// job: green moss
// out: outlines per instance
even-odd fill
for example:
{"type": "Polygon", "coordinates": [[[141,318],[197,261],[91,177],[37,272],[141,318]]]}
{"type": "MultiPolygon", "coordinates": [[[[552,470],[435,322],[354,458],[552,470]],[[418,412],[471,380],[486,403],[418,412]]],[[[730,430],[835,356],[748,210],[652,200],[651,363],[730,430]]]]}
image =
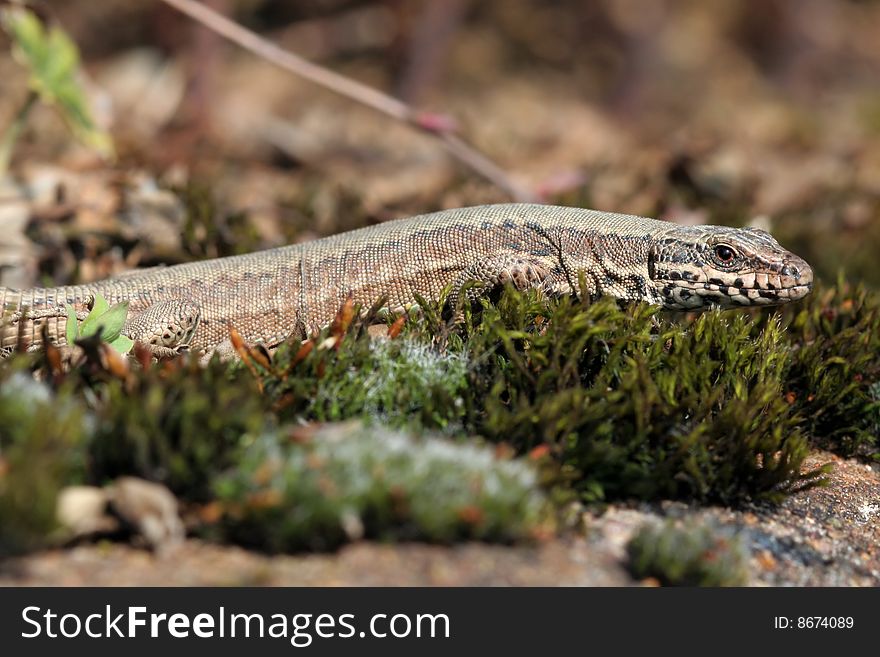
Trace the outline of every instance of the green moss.
{"type": "Polygon", "coordinates": [[[373,418],[392,426],[422,427],[460,431],[465,412],[465,397],[468,393],[468,363],[464,354],[449,352],[441,353],[424,340],[410,339],[370,339],[359,322],[337,346],[326,347],[329,331],[313,342],[316,346],[298,363],[299,343],[281,348],[274,361],[275,368],[262,378],[266,393],[277,402],[281,417],[325,421],[334,421],[357,417],[373,418]]]}
{"type": "Polygon", "coordinates": [[[378,426],[365,427],[356,423],[331,426],[306,439],[284,440],[283,434],[265,433],[246,453],[236,468],[214,483],[223,513],[215,532],[231,540],[273,551],[332,548],[351,538],[422,540],[445,542],[464,539],[506,541],[527,538],[546,518],[546,499],[537,489],[536,474],[531,466],[515,460],[498,460],[491,449],[429,437],[419,438],[378,426]]]}
{"type": "Polygon", "coordinates": [[[82,446],[91,427],[87,413],[69,396],[57,396],[44,384],[34,381],[28,372],[10,368],[0,371],[0,555],[15,554],[46,545],[51,531],[56,527],[55,504],[58,493],[63,486],[78,482],[82,474],[84,451],[82,446]]]}
{"type": "Polygon", "coordinates": [[[627,545],[628,568],[636,579],[654,578],[665,586],[745,586],[748,582],[748,557],[740,541],[731,537],[729,533],[694,524],[681,526],[671,521],[661,525],[647,523],[636,532],[627,545]]]}
{"type": "Polygon", "coordinates": [[[834,288],[819,289],[804,303],[790,311],[789,339],[791,343],[790,361],[785,377],[786,394],[790,402],[803,419],[802,426],[818,445],[844,455],[877,453],[880,424],[877,389],[880,378],[880,297],[861,286],[854,288],[841,279],[834,288]]]}
{"type": "Polygon", "coordinates": [[[790,491],[815,484],[819,471],[799,472],[809,447],[797,417],[783,399],[782,378],[787,360],[784,336],[777,322],[770,322],[755,338],[751,321],[746,316],[707,312],[688,326],[655,319],[654,311],[642,305],[621,311],[610,299],[587,307],[569,299],[539,307],[526,297],[509,295],[497,311],[489,310],[471,346],[484,365],[474,378],[475,401],[472,418],[479,434],[509,442],[523,451],[540,442],[551,445],[558,457],[581,472],[577,487],[587,499],[675,497],[731,503],[751,498],[778,499],[790,491]],[[525,325],[545,316],[541,331],[524,331],[525,325]]]}
{"type": "Polygon", "coordinates": [[[398,425],[451,429],[509,443],[521,453],[545,444],[567,472],[577,472],[573,485],[586,500],[667,497],[734,503],[749,499],[781,499],[785,494],[820,483],[824,469],[800,471],[809,448],[804,418],[789,401],[787,379],[795,350],[778,320],[755,321],[745,314],[713,312],[679,323],[660,316],[647,305],[634,305],[624,310],[610,299],[590,305],[571,299],[552,301],[507,291],[495,306],[487,303],[478,314],[467,313],[464,333],[457,333],[441,318],[440,307],[423,304],[424,316],[409,320],[402,339],[376,341],[369,338],[364,325],[375,319],[354,320],[344,332],[328,328],[304,347],[297,343],[281,350],[269,367],[259,367],[262,385],[285,418],[328,420],[368,416],[398,425]]]}
{"type": "Polygon", "coordinates": [[[91,402],[95,418],[95,428],[88,445],[90,478],[101,483],[122,475],[134,475],[165,484],[175,493],[189,500],[206,500],[209,495],[209,483],[213,476],[238,462],[242,451],[252,438],[273,421],[252,378],[239,371],[230,372],[228,367],[215,360],[203,368],[194,360],[178,361],[140,371],[125,380],[112,379],[93,390],[91,402]]]}

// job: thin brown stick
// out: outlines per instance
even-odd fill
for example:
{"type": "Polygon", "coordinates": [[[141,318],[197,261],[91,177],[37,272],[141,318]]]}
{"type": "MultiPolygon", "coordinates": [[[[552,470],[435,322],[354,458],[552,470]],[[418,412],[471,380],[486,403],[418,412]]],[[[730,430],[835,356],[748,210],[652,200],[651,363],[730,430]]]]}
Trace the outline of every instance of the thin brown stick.
{"type": "Polygon", "coordinates": [[[195,0],[161,0],[194,19],[206,27],[262,58],[288,71],[412,126],[439,139],[451,155],[519,201],[538,201],[537,194],[512,179],[507,172],[454,133],[453,122],[443,117],[428,115],[417,111],[407,104],[368,86],[312,63],[287,50],[282,48],[195,0]]]}
{"type": "Polygon", "coordinates": [[[443,73],[450,54],[451,45],[461,23],[470,6],[471,0],[427,0],[422,3],[407,43],[406,63],[397,88],[397,96],[410,104],[416,103],[443,73]]]}

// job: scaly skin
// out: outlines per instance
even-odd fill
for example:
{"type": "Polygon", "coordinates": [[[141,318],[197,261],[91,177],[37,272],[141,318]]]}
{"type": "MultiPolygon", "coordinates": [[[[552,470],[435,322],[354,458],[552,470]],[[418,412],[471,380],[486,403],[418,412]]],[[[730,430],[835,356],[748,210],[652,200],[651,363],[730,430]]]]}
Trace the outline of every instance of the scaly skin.
{"type": "Polygon", "coordinates": [[[675,310],[781,304],[804,297],[812,288],[812,271],[805,261],[782,248],[766,231],[710,226],[685,227],[652,219],[574,208],[524,204],[504,204],[455,209],[394,221],[306,243],[244,255],[139,271],[85,285],[18,291],[0,287],[0,304],[8,316],[0,332],[0,347],[9,349],[21,334],[28,344],[38,344],[44,321],[52,341],[64,344],[65,303],[83,314],[91,296],[99,292],[111,303],[129,301],[129,319],[123,332],[131,338],[152,344],[157,351],[192,348],[206,353],[227,340],[229,324],[234,325],[245,340],[273,346],[291,336],[303,336],[330,322],[347,296],[366,307],[387,296],[390,311],[414,305],[416,295],[435,300],[451,284],[453,305],[467,282],[475,281],[484,289],[511,282],[519,288],[538,287],[555,296],[576,292],[581,269],[591,296],[609,295],[624,300],[641,300],[675,310]]]}

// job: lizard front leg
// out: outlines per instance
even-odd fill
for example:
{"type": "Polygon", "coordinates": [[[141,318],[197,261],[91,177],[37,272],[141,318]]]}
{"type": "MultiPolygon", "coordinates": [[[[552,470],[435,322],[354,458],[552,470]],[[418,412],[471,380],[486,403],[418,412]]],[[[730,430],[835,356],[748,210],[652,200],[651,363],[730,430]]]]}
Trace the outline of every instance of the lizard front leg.
{"type": "Polygon", "coordinates": [[[200,320],[200,308],[190,301],[168,300],[157,302],[127,318],[123,333],[130,339],[148,344],[153,354],[158,357],[169,357],[188,350],[200,320]]]}
{"type": "Polygon", "coordinates": [[[559,288],[565,276],[556,262],[548,258],[514,253],[505,253],[472,264],[463,270],[455,279],[450,297],[450,304],[453,309],[459,308],[459,304],[463,302],[462,292],[472,304],[492,290],[510,282],[518,290],[536,288],[550,294],[559,288]]]}

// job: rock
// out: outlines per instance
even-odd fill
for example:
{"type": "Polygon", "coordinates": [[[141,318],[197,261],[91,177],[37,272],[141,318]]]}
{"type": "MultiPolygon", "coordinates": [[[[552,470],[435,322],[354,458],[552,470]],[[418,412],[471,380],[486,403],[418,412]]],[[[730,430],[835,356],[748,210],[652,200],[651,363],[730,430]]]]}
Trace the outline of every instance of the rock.
{"type": "Polygon", "coordinates": [[[106,492],[101,488],[90,486],[70,486],[65,488],[59,493],[56,505],[56,513],[57,519],[64,532],[72,538],[77,538],[102,533],[117,531],[120,527],[119,522],[107,514],[107,506],[108,502],[106,492]]]}
{"type": "Polygon", "coordinates": [[[150,547],[158,552],[165,552],[181,543],[185,534],[184,525],[178,513],[178,502],[172,493],[163,485],[132,477],[121,477],[105,490],[113,512],[146,540],[150,547]]]}

